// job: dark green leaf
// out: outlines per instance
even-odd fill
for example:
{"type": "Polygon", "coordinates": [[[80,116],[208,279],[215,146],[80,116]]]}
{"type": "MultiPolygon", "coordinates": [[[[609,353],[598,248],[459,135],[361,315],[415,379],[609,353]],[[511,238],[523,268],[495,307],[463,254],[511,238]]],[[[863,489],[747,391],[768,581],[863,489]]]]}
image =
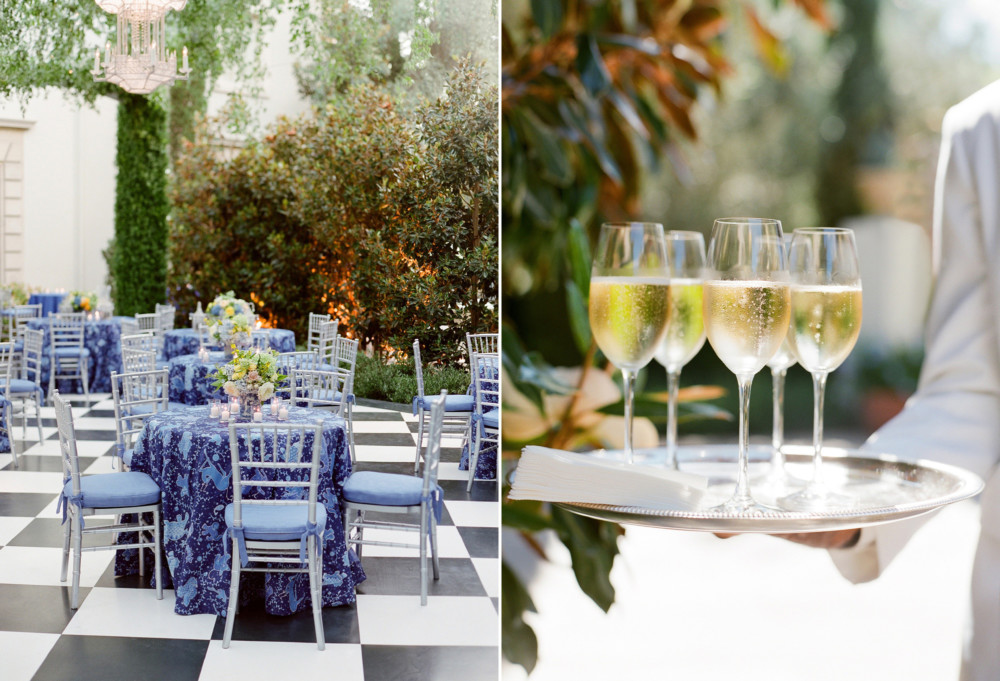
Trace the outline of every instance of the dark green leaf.
{"type": "Polygon", "coordinates": [[[533,670],[537,661],[537,637],[529,625],[524,621],[523,613],[537,611],[525,587],[517,576],[506,563],[502,562],[501,589],[503,596],[501,601],[502,649],[503,657],[512,663],[522,665],[529,674],[533,670]]]}
{"type": "Polygon", "coordinates": [[[598,96],[604,93],[611,86],[612,78],[605,63],[594,36],[585,34],[578,36],[577,45],[578,50],[576,64],[582,82],[591,95],[598,96]]]}
{"type": "Polygon", "coordinates": [[[548,38],[557,32],[562,22],[563,15],[562,0],[531,0],[531,4],[532,16],[535,23],[542,32],[544,37],[548,38]]]}
{"type": "Polygon", "coordinates": [[[552,519],[560,539],[570,551],[573,569],[581,589],[600,607],[606,612],[614,602],[614,588],[610,581],[610,572],[618,549],[617,540],[622,531],[619,526],[580,516],[563,510],[557,506],[552,506],[552,519]]]}
{"type": "Polygon", "coordinates": [[[556,185],[567,185],[572,179],[572,168],[566,151],[552,128],[544,123],[528,109],[521,111],[519,117],[522,123],[522,128],[531,147],[541,163],[544,177],[556,185]]]}
{"type": "Polygon", "coordinates": [[[573,280],[566,280],[567,309],[574,340],[581,354],[585,354],[592,341],[588,310],[588,302],[573,280]]]}
{"type": "Polygon", "coordinates": [[[541,513],[541,502],[533,501],[507,501],[502,506],[502,523],[505,527],[509,527],[527,532],[535,532],[547,529],[552,529],[553,526],[550,517],[541,513]]]}
{"type": "Polygon", "coordinates": [[[581,293],[589,290],[590,273],[592,266],[592,258],[587,233],[580,221],[573,217],[570,221],[570,227],[567,234],[567,252],[572,280],[581,293]]]}

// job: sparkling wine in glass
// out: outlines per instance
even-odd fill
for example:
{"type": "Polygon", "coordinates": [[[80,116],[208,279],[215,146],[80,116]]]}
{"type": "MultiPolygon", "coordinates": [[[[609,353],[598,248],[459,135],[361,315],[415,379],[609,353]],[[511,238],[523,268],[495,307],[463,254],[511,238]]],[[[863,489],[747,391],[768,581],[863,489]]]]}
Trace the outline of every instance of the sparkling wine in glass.
{"type": "Polygon", "coordinates": [[[597,345],[612,364],[621,370],[623,376],[625,421],[624,454],[626,463],[633,463],[632,429],[635,374],[651,360],[666,331],[669,314],[670,273],[662,224],[637,223],[611,223],[602,225],[592,269],[589,299],[589,317],[592,331],[597,345]]]}
{"type": "Polygon", "coordinates": [[[739,462],[736,487],[731,499],[715,509],[730,513],[753,513],[773,510],[756,503],[750,495],[748,469],[748,424],[750,389],[753,377],[777,351],[788,333],[790,308],[789,284],[780,221],[771,219],[753,218],[727,218],[715,221],[709,246],[708,265],[704,285],[704,318],[708,340],[719,358],[736,375],[739,391],[739,462]]]}
{"type": "Polygon", "coordinates": [[[853,230],[840,228],[811,228],[794,230],[789,253],[792,317],[789,338],[792,351],[799,364],[812,374],[814,387],[813,477],[804,490],[780,499],[783,505],[795,511],[849,505],[852,499],[832,492],[824,483],[822,477],[823,412],[826,380],[829,373],[841,365],[853,348],[860,332],[862,313],[862,289],[857,252],[853,230]]]}
{"type": "Polygon", "coordinates": [[[673,230],[666,233],[666,251],[671,270],[671,278],[668,301],[669,309],[666,333],[655,354],[655,358],[666,369],[668,389],[668,415],[666,429],[666,466],[676,468],[677,411],[677,399],[681,369],[699,352],[706,339],[703,316],[703,282],[705,263],[705,248],[703,236],[700,232],[673,230]]]}

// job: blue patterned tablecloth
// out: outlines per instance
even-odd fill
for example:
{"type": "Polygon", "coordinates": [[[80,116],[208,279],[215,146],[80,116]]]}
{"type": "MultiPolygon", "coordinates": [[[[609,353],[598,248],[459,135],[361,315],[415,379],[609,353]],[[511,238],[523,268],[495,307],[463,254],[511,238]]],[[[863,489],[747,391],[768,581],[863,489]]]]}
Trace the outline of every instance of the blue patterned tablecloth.
{"type": "MultiPolygon", "coordinates": [[[[179,356],[196,354],[200,346],[198,334],[192,329],[176,329],[165,332],[163,353],[166,361],[179,356]]],[[[269,343],[271,348],[279,352],[295,352],[295,336],[293,331],[285,329],[270,329],[269,343]]]]}
{"type": "MultiPolygon", "coordinates": [[[[11,431],[13,431],[14,425],[13,420],[13,411],[11,403],[4,398],[0,397],[0,413],[2,413],[5,421],[9,426],[11,431]]],[[[6,429],[0,426],[0,452],[11,452],[11,433],[6,429]]]]}
{"type": "MultiPolygon", "coordinates": [[[[478,457],[475,475],[476,479],[495,479],[497,472],[497,445],[493,441],[483,445],[478,457]]],[[[478,437],[478,424],[474,424],[470,441],[463,448],[458,470],[469,470],[470,445],[474,447],[478,437]]],[[[473,381],[466,393],[476,397],[476,383],[473,381]]],[[[493,394],[487,394],[487,403],[495,403],[497,396],[493,394]]],[[[493,391],[497,390],[497,384],[491,381],[487,385],[487,389],[493,391]]],[[[484,403],[484,412],[493,411],[496,407],[489,407],[484,403]]],[[[491,369],[484,367],[483,371],[489,370],[493,373],[491,369]]]]}
{"type": "MultiPolygon", "coordinates": [[[[131,463],[132,470],[147,472],[162,489],[165,566],[176,591],[176,614],[205,614],[226,615],[231,576],[231,541],[225,537],[224,506],[232,501],[231,468],[228,425],[209,417],[207,407],[181,407],[151,416],[137,439],[131,463]]],[[[323,607],[355,603],[355,587],[366,578],[357,556],[346,545],[340,505],[342,486],[352,470],[343,420],[327,411],[293,407],[289,411],[289,422],[305,424],[323,423],[319,499],[327,510],[327,523],[323,539],[323,607]]],[[[285,615],[311,609],[307,575],[242,573],[240,586],[241,602],[263,598],[268,614],[285,615]]],[[[137,573],[137,552],[121,551],[116,559],[116,574],[137,573]]],[[[151,551],[147,556],[147,571],[153,565],[151,551]]]]}
{"type": "Polygon", "coordinates": [[[214,380],[209,378],[209,373],[214,373],[216,369],[227,362],[222,352],[212,352],[207,362],[200,360],[197,354],[183,355],[169,359],[169,401],[189,405],[207,405],[213,399],[228,400],[222,390],[211,387],[214,380]]]}
{"type": "Polygon", "coordinates": [[[42,305],[41,312],[44,318],[55,312],[57,312],[62,301],[68,294],[66,293],[30,293],[28,304],[33,305],[42,305]]]}
{"type": "MultiPolygon", "coordinates": [[[[84,345],[90,352],[88,372],[89,388],[90,392],[111,392],[110,373],[122,371],[121,352],[121,321],[132,317],[115,317],[97,321],[87,321],[85,325],[84,345]]],[[[28,320],[28,328],[44,331],[42,366],[41,387],[47,394],[50,371],[50,336],[51,318],[39,318],[28,320]]],[[[62,393],[83,393],[82,382],[74,380],[60,381],[57,387],[62,393]]]]}

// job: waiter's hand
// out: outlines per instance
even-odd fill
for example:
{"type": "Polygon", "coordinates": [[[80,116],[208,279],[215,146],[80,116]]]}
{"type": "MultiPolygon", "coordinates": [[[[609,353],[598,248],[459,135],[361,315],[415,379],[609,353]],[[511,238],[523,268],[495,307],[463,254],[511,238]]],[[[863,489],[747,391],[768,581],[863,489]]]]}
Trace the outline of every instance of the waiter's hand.
{"type": "MultiPolygon", "coordinates": [[[[815,548],[832,549],[848,548],[857,543],[860,535],[860,529],[854,528],[842,530],[825,532],[780,534],[775,536],[786,540],[815,548]]],[[[716,533],[717,537],[725,539],[734,536],[733,534],[716,533]]]]}

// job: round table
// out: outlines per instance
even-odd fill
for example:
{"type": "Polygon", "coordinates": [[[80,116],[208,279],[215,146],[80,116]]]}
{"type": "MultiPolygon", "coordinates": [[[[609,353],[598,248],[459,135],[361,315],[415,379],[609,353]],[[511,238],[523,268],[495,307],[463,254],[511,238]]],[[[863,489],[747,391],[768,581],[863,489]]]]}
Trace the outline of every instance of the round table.
{"type": "MultiPolygon", "coordinates": [[[[232,500],[230,447],[228,425],[210,417],[206,407],[179,407],[151,416],[136,441],[130,468],[149,474],[162,489],[164,566],[176,590],[175,612],[182,615],[207,613],[226,616],[231,574],[231,540],[227,539],[223,508],[232,500]]],[[[327,523],[323,539],[323,607],[355,603],[355,586],[366,579],[357,556],[347,548],[340,508],[341,488],[352,470],[343,420],[330,412],[296,407],[289,408],[289,423],[322,425],[321,463],[318,501],[326,507],[327,523]]],[[[285,615],[311,609],[307,575],[243,573],[240,590],[241,598],[263,598],[268,614],[285,615]]],[[[118,552],[116,574],[137,573],[137,552],[118,552]]],[[[151,552],[145,565],[153,565],[151,552]]],[[[122,536],[122,543],[135,538],[122,536]]]]}
{"type": "MultiPolygon", "coordinates": [[[[194,329],[174,329],[164,332],[163,354],[166,360],[185,355],[197,354],[200,346],[199,336],[194,329]]],[[[295,352],[295,336],[293,331],[285,329],[269,329],[269,346],[277,352],[295,352]]]]}
{"type": "Polygon", "coordinates": [[[66,293],[30,293],[28,304],[33,305],[41,305],[41,313],[44,318],[55,312],[57,312],[62,301],[68,294],[66,293]]]}
{"type": "MultiPolygon", "coordinates": [[[[109,319],[93,320],[85,322],[84,345],[90,352],[88,371],[88,386],[91,393],[100,392],[111,392],[110,373],[115,372],[122,373],[121,348],[120,340],[122,320],[133,320],[133,318],[117,316],[109,319]]],[[[44,331],[43,350],[40,385],[47,394],[50,371],[50,338],[51,318],[44,317],[29,320],[27,324],[29,329],[44,331]]],[[[58,389],[62,392],[82,393],[82,382],[74,380],[59,381],[58,389]]]]}
{"type": "Polygon", "coordinates": [[[220,366],[228,362],[222,352],[212,352],[207,361],[201,360],[197,354],[188,354],[175,357],[169,360],[168,388],[169,392],[169,401],[187,405],[207,405],[214,399],[228,400],[223,391],[212,386],[214,380],[208,377],[220,366]]]}

